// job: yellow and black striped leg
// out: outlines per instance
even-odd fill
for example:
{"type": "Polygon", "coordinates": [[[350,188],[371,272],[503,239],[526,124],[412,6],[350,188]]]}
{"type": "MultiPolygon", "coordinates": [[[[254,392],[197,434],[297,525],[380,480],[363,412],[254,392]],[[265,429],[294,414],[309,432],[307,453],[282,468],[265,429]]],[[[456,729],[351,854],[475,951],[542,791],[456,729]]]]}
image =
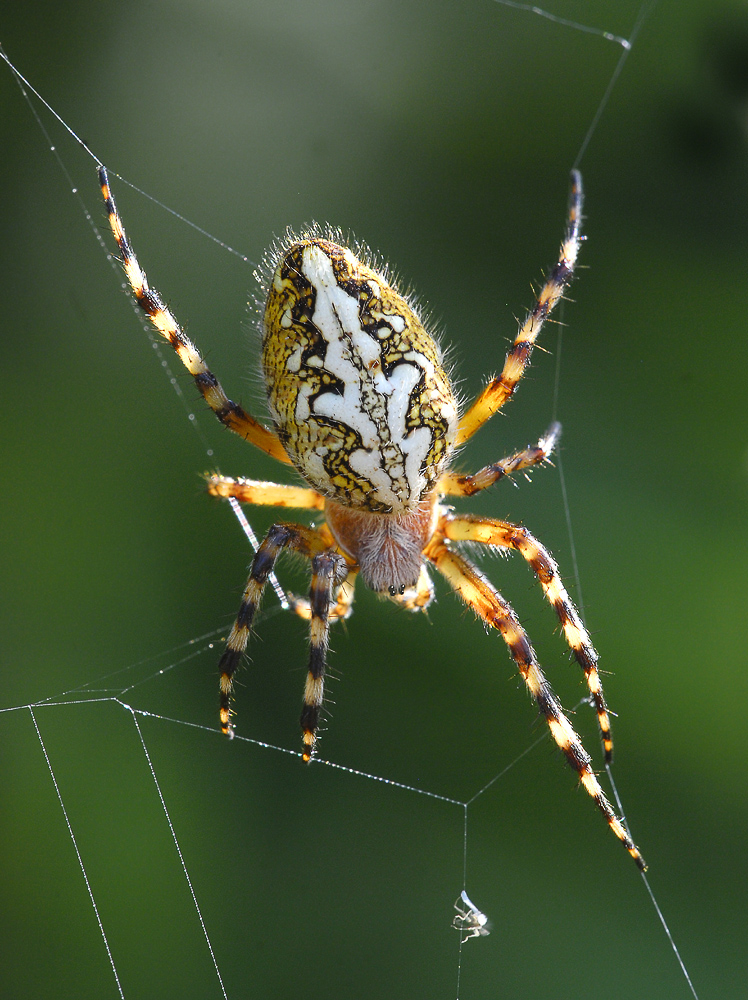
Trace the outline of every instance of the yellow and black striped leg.
{"type": "Polygon", "coordinates": [[[209,474],[206,478],[209,495],[228,499],[232,497],[242,503],[257,505],[266,505],[302,509],[324,510],[325,499],[317,491],[310,488],[241,478],[236,479],[215,474],[209,474]]]}
{"type": "Polygon", "coordinates": [[[202,358],[197,348],[185,334],[156,289],[151,287],[129,241],[113,197],[106,168],[100,164],[99,180],[112,232],[121,254],[122,265],[136,301],[160,335],[169,342],[194,380],[198,389],[219,420],[230,429],[280,461],[290,463],[289,458],[275,431],[264,426],[242,408],[227,397],[220,383],[202,358]]]}
{"type": "Polygon", "coordinates": [[[553,422],[545,434],[536,444],[486,467],[471,475],[464,475],[453,472],[449,472],[442,476],[438,485],[438,492],[453,496],[470,496],[489,487],[504,477],[548,461],[560,437],[561,427],[560,422],[553,422]]]}
{"type": "Polygon", "coordinates": [[[460,554],[448,548],[437,534],[424,553],[448,581],[464,602],[476,612],[487,624],[500,632],[529,690],[546,720],[554,740],[578,775],[583,786],[596,803],[614,834],[624,845],[640,869],[645,871],[646,865],[638,849],[605,795],[591,767],[591,760],[565,714],[559,701],[541,670],[529,640],[511,607],[476,567],[460,554]]]}
{"type": "Polygon", "coordinates": [[[342,556],[331,551],[326,551],[315,556],[312,561],[312,576],[310,592],[310,657],[304,693],[304,700],[300,721],[302,730],[303,760],[309,762],[314,754],[320,715],[324,697],[324,680],[329,631],[330,609],[332,599],[333,587],[341,583],[348,571],[347,564],[342,556]]]}
{"type": "Polygon", "coordinates": [[[606,762],[612,761],[613,746],[610,719],[597,666],[598,656],[581,618],[561,580],[557,564],[551,555],[525,527],[498,520],[469,515],[453,517],[447,513],[440,525],[445,537],[454,541],[469,541],[518,551],[535,572],[547,599],[556,612],[567,642],[584,673],[592,701],[596,711],[606,762]]]}
{"type": "Polygon", "coordinates": [[[511,398],[529,362],[533,347],[545,321],[563,296],[572,279],[582,238],[580,233],[583,199],[581,174],[574,169],[571,174],[571,183],[567,226],[558,261],[548,275],[532,309],[521,326],[506,357],[502,372],[487,385],[459,422],[456,442],[458,446],[467,440],[511,398]]]}
{"type": "Polygon", "coordinates": [[[226,647],[219,663],[220,683],[220,716],[222,731],[228,735],[232,735],[231,711],[231,697],[234,674],[241,661],[249,639],[253,620],[260,603],[265,585],[278,557],[284,549],[289,548],[309,558],[313,558],[328,547],[328,542],[313,529],[294,524],[279,523],[272,526],[258,549],[254,558],[238,615],[227,641],[226,647]]]}
{"type": "MultiPolygon", "coordinates": [[[[346,578],[338,588],[334,601],[331,605],[329,613],[330,622],[347,619],[352,615],[355,592],[355,583],[358,573],[358,568],[349,568],[346,578]]],[[[286,596],[289,604],[289,609],[303,619],[309,621],[313,618],[310,599],[297,596],[289,592],[286,596]]]]}

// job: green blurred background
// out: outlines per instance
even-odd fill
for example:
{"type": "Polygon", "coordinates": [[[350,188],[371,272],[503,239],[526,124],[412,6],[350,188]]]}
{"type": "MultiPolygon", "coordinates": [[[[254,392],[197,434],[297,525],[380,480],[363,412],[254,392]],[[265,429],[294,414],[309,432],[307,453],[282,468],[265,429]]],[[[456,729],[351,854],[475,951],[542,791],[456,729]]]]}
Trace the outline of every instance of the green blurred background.
{"type": "MultiPolygon", "coordinates": [[[[2,397],[2,705],[20,706],[80,685],[121,686],[177,664],[125,696],[134,705],[208,729],[144,718],[140,723],[230,997],[454,998],[458,937],[448,926],[462,882],[462,809],[217,735],[215,650],[187,640],[230,625],[251,557],[230,510],[205,496],[198,475],[213,465],[226,474],[284,479],[277,465],[221,430],[165,353],[214,457],[209,458],[11,77],[0,71],[0,287],[4,385],[2,397]],[[150,662],[110,682],[100,678],[145,659],[150,662]]],[[[661,2],[643,28],[582,162],[587,195],[583,269],[565,311],[559,400],[564,468],[587,620],[601,654],[617,745],[615,774],[633,831],[650,865],[651,883],[702,997],[744,997],[746,974],[746,622],[748,523],[745,297],[748,232],[748,13],[744,3],[661,2]]],[[[392,262],[428,303],[445,334],[464,393],[471,397],[502,361],[505,343],[559,245],[570,169],[622,50],[614,44],[484,0],[220,0],[212,3],[6,3],[0,14],[0,40],[18,67],[109,167],[256,261],[275,234],[317,218],[349,229],[392,262]]],[[[468,893],[493,919],[493,936],[464,947],[461,998],[685,998],[689,993],[636,870],[546,739],[469,808],[468,893]]],[[[544,732],[503,648],[442,588],[427,621],[359,592],[353,619],[333,636],[331,719],[320,750],[333,761],[464,801],[544,732]]],[[[36,714],[127,997],[220,997],[220,988],[131,715],[111,702],[38,709],[36,714]]],[[[2,862],[0,996],[12,998],[119,995],[32,719],[27,710],[0,715],[0,855],[2,862]]],[[[259,401],[255,337],[246,307],[253,269],[114,180],[119,205],[142,262],[236,399],[259,401]]],[[[239,733],[294,749],[306,657],[304,622],[274,613],[272,597],[237,698],[239,733]]],[[[536,439],[552,419],[558,329],[551,328],[514,403],[468,446],[463,465],[471,469],[536,439]]],[[[514,490],[508,483],[461,507],[525,522],[554,552],[578,599],[558,470],[544,469],[514,490]]],[[[517,560],[488,559],[483,565],[520,613],[566,706],[576,704],[583,689],[527,568],[517,560]]],[[[107,236],[92,163],[45,113],[43,117],[95,223],[107,236]]],[[[639,3],[548,2],[555,13],[627,36],[639,3]]],[[[592,717],[581,709],[574,720],[600,761],[592,717]]],[[[305,574],[290,566],[280,576],[298,590],[305,574]]],[[[260,533],[273,513],[251,512],[260,533]]]]}

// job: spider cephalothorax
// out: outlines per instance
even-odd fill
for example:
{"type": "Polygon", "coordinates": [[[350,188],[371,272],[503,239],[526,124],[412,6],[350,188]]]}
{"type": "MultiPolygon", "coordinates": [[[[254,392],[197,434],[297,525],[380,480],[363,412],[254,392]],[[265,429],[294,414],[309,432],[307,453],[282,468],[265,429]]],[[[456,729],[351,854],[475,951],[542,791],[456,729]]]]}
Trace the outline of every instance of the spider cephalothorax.
{"type": "Polygon", "coordinates": [[[525,528],[502,520],[457,514],[441,503],[442,496],[470,496],[510,474],[543,462],[551,454],[561,428],[555,423],[538,443],[467,476],[449,470],[453,448],[467,441],[511,396],[523,374],[539,331],[571,280],[579,248],[582,200],[581,175],[573,171],[567,231],[558,258],[506,357],[501,375],[491,380],[461,419],[437,343],[422,323],[413,300],[399,292],[390,277],[335,240],[316,232],[297,238],[289,235],[267,261],[261,357],[274,430],[264,426],[230,399],[147,280],[128,241],[114,203],[105,169],[100,167],[100,180],[112,230],[137,302],[180,357],[206,401],[222,423],[280,461],[293,464],[308,485],[303,487],[210,475],[207,486],[212,494],[244,502],[318,511],[324,515],[316,528],[282,520],[272,527],[255,555],[238,615],[220,661],[221,721],[225,733],[232,733],[231,695],[234,675],[248,644],[252,622],[276,559],[286,549],[310,559],[312,572],[309,601],[294,600],[293,610],[310,620],[310,655],[301,720],[305,761],[313,757],[324,694],[324,671],[330,621],[350,614],[356,577],[411,611],[427,608],[434,594],[427,567],[432,565],[479,616],[501,634],[552,735],[617,836],[642,869],[641,855],[601,789],[588,756],[542,671],[527,636],[508,602],[457,546],[464,541],[519,552],[530,565],[557,614],[566,639],[584,673],[597,715],[607,761],[612,753],[609,717],[597,669],[597,655],[582,621],[562,583],[554,559],[525,528]]]}

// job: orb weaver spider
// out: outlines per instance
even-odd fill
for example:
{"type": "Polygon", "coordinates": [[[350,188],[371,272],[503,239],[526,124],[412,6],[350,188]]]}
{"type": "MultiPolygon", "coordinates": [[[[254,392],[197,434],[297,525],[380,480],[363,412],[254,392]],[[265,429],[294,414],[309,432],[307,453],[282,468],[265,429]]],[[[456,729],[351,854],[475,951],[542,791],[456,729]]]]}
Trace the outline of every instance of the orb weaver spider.
{"type": "Polygon", "coordinates": [[[316,528],[281,520],[272,526],[256,552],[237,617],[220,661],[220,716],[223,733],[233,734],[231,700],[233,677],[245,651],[264,587],[279,555],[287,549],[311,560],[311,587],[308,601],[294,600],[293,609],[310,621],[310,656],[301,719],[304,761],[313,758],[323,697],[329,622],[350,615],[357,574],[372,589],[411,611],[426,610],[434,595],[427,564],[442,574],[462,600],[502,636],[555,741],[619,839],[643,871],[641,854],[607,799],[591,767],[591,760],[541,669],[532,646],[512,607],[455,543],[468,542],[519,552],[535,573],[585,676],[608,762],[612,755],[610,721],[597,668],[597,653],[549,552],[522,526],[490,518],[456,514],[439,502],[444,496],[467,497],[496,483],[499,479],[548,460],[561,430],[555,423],[538,443],[467,476],[448,470],[455,449],[470,439],[512,396],[524,372],[541,327],[571,282],[581,240],[582,185],[580,173],[572,171],[567,226],[559,257],[508,352],[501,375],[492,379],[461,418],[438,345],[421,321],[414,301],[401,293],[386,271],[368,264],[366,248],[341,246],[339,233],[315,231],[287,236],[266,255],[262,278],[265,306],[262,334],[262,362],[273,429],[268,428],[227,397],[221,385],[147,279],[128,240],[112,196],[106,169],[100,166],[99,178],[110,224],[134,298],[158,332],[171,344],[209,406],[224,425],[279,461],[296,467],[307,487],[209,475],[208,492],[244,503],[320,511],[324,518],[316,528]]]}

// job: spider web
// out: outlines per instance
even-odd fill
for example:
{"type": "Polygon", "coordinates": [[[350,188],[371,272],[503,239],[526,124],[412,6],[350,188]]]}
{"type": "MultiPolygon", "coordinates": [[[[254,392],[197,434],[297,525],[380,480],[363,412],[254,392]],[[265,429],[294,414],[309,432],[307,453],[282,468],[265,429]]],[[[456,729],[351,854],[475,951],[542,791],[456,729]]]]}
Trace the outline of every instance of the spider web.
{"type": "MultiPolygon", "coordinates": [[[[131,316],[114,330],[112,295],[76,205],[62,218],[54,159],[42,160],[24,108],[17,162],[30,160],[46,226],[35,237],[49,242],[57,272],[47,316],[62,301],[91,336],[82,343],[42,326],[50,395],[56,382],[88,428],[68,451],[47,415],[45,442],[69,457],[51,479],[39,475],[22,494],[36,521],[39,550],[64,531],[57,577],[37,586],[17,675],[9,680],[4,743],[14,748],[4,775],[9,892],[14,900],[6,929],[23,972],[6,970],[8,996],[294,996],[309,986],[328,995],[451,996],[456,975],[463,1000],[500,981],[508,996],[535,996],[557,977],[577,997],[599,993],[599,968],[614,969],[621,995],[640,995],[643,980],[662,997],[688,994],[643,896],[627,860],[581,794],[574,797],[525,698],[506,682],[512,671],[496,637],[485,637],[443,592],[429,619],[405,617],[359,593],[352,621],[333,635],[331,722],[318,764],[304,769],[297,762],[295,722],[305,660],[303,623],[289,620],[269,595],[238,704],[239,737],[231,745],[216,732],[215,654],[237,601],[249,554],[238,530],[227,553],[231,522],[207,507],[200,489],[194,445],[132,333],[131,316]],[[493,921],[492,938],[462,946],[449,926],[453,901],[464,885],[493,921]],[[56,504],[84,508],[75,526],[54,515],[56,504]],[[588,909],[578,889],[591,870],[596,910],[588,909]],[[135,490],[149,513],[121,504],[135,490]],[[535,944],[519,957],[528,925],[535,944]],[[76,618],[77,599],[94,614],[76,618]],[[165,651],[140,659],[141,648],[165,651]]],[[[110,84],[91,87],[95,66],[56,92],[49,79],[37,85],[71,124],[86,114],[85,139],[109,164],[139,162],[145,146],[161,150],[141,186],[228,236],[211,264],[197,263],[206,239],[118,188],[117,197],[141,259],[228,386],[244,384],[250,407],[259,394],[250,371],[230,373],[240,351],[215,334],[241,327],[248,258],[235,252],[234,290],[225,292],[211,268],[225,269],[227,247],[261,248],[279,226],[317,216],[348,223],[398,263],[442,312],[469,393],[504,352],[486,358],[485,331],[496,329],[495,282],[508,302],[499,325],[510,336],[512,310],[527,304],[526,284],[538,260],[550,260],[560,236],[566,174],[583,153],[588,191],[606,151],[616,147],[608,100],[647,6],[623,6],[594,28],[588,5],[561,4],[537,19],[527,4],[379,6],[363,26],[334,3],[288,8],[290,33],[269,22],[264,8],[225,9],[221,28],[202,38],[203,23],[172,25],[174,53],[163,39],[136,62],[137,6],[117,26],[99,23],[79,43],[84,52],[105,48],[110,84]],[[259,91],[242,125],[207,94],[154,90],[166,120],[187,114],[180,150],[178,121],[167,138],[136,91],[120,100],[111,81],[176,63],[176,52],[202,66],[224,59],[233,69],[215,85],[233,109],[259,91]],[[265,196],[262,167],[293,129],[299,128],[305,163],[283,154],[284,211],[265,196]],[[381,23],[393,32],[372,97],[350,40],[361,26],[382,46],[381,23]],[[256,34],[288,48],[301,71],[289,80],[257,46],[249,66],[232,49],[256,34]],[[340,44],[336,73],[309,55],[309,41],[328,33],[340,44]],[[299,83],[325,74],[321,99],[296,121],[287,111],[302,99],[299,83]],[[532,147],[538,158],[529,178],[515,176],[510,145],[532,147]],[[333,105],[341,75],[352,87],[339,133],[333,105]],[[535,191],[536,205],[508,208],[519,182],[535,191]],[[419,156],[412,169],[426,186],[397,184],[410,157],[419,156]],[[436,242],[424,223],[437,204],[444,236],[436,242]],[[494,274],[496,245],[511,248],[505,274],[494,274]],[[422,71],[436,60],[439,90],[431,95],[422,71]],[[446,306],[433,291],[450,280],[458,286],[446,306]],[[241,159],[252,182],[248,195],[233,172],[241,159]],[[475,47],[475,66],[464,66],[463,38],[475,47]],[[205,146],[183,185],[183,165],[205,146]],[[570,124],[568,104],[582,104],[570,124]]],[[[566,401],[568,371],[540,358],[502,428],[501,441],[542,431],[558,405],[567,430],[586,418],[566,401]]],[[[529,488],[481,498],[472,506],[547,526],[540,534],[562,558],[569,504],[548,472],[529,488]]],[[[567,705],[578,688],[551,633],[553,624],[522,569],[501,563],[501,589],[514,601],[567,705]]],[[[204,459],[227,473],[277,477],[277,467],[223,437],[193,405],[171,358],[155,345],[161,364],[183,401],[204,459]]],[[[62,136],[63,152],[95,225],[102,223],[90,160],[62,136]]],[[[5,38],[9,53],[36,85],[42,73],[17,41],[5,38]]],[[[579,708],[575,719],[590,749],[595,748],[594,721],[579,708]]],[[[470,453],[471,466],[496,457],[489,439],[470,453]]],[[[291,568],[283,584],[302,589],[291,568]]],[[[575,333],[584,304],[572,310],[575,333]]]]}

